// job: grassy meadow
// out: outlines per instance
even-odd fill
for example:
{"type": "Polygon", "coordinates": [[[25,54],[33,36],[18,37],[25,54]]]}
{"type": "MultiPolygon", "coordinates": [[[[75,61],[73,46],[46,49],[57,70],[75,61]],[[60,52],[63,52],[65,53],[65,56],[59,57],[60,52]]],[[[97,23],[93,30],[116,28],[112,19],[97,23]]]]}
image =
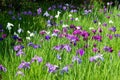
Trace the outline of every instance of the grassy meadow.
{"type": "Polygon", "coordinates": [[[53,4],[55,5],[42,4],[32,9],[33,10],[27,9],[21,9],[19,13],[19,11],[11,10],[1,11],[0,14],[0,80],[120,80],[120,45],[119,47],[120,41],[120,9],[116,6],[111,6],[111,1],[104,5],[96,2],[87,7],[85,6],[78,7],[74,5],[66,4],[53,4]]]}

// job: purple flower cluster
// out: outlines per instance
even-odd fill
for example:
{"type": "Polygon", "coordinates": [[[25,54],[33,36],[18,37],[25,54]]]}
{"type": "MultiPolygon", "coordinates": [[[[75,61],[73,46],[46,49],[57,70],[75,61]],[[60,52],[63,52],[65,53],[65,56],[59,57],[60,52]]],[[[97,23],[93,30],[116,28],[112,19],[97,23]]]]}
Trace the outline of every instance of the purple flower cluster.
{"type": "Polygon", "coordinates": [[[6,72],[7,70],[4,66],[0,64],[0,71],[2,71],[6,72]]]}
{"type": "Polygon", "coordinates": [[[78,56],[73,56],[72,61],[73,64],[75,61],[80,64],[82,61],[78,56]]]}
{"type": "Polygon", "coordinates": [[[116,27],[112,26],[114,27],[109,28],[110,31],[115,32],[116,32],[116,27]]]}
{"type": "Polygon", "coordinates": [[[28,42],[28,46],[30,46],[34,48],[35,49],[40,48],[42,46],[35,44],[34,45],[31,41],[29,44],[28,42]]]}
{"type": "Polygon", "coordinates": [[[61,73],[62,74],[66,72],[67,73],[68,73],[68,69],[69,71],[68,66],[66,66],[62,68],[61,73]]]}
{"type": "MultiPolygon", "coordinates": [[[[46,65],[48,68],[48,72],[53,73],[58,72],[56,71],[60,68],[56,65],[52,65],[54,64],[47,63],[46,65]]],[[[68,73],[68,66],[63,67],[60,71],[62,75],[64,73],[66,73],[64,72],[68,73]]]]}
{"type": "Polygon", "coordinates": [[[64,49],[69,52],[71,51],[71,48],[69,44],[65,44],[61,45],[58,45],[53,47],[53,49],[58,50],[58,51],[62,49],[64,49]]]}
{"type": "Polygon", "coordinates": [[[42,57],[36,56],[36,55],[32,58],[31,62],[33,63],[34,61],[38,61],[38,63],[41,63],[43,61],[42,57]]]}
{"type": "Polygon", "coordinates": [[[16,56],[21,56],[19,55],[25,54],[23,51],[24,46],[20,45],[16,45],[15,47],[14,45],[14,49],[16,52],[16,56]]]}
{"type": "Polygon", "coordinates": [[[96,35],[92,37],[93,40],[102,41],[102,36],[100,35],[96,35]]]}
{"type": "Polygon", "coordinates": [[[30,69],[30,62],[28,62],[22,61],[22,62],[18,67],[18,69],[23,69],[21,68],[26,69],[28,69],[26,68],[30,69]]]}
{"type": "Polygon", "coordinates": [[[52,73],[55,72],[56,72],[56,71],[59,67],[57,65],[53,65],[49,63],[46,64],[46,65],[48,68],[48,72],[52,73]]]}
{"type": "Polygon", "coordinates": [[[103,48],[104,51],[109,52],[113,52],[113,51],[112,47],[106,46],[103,48]]]}
{"type": "Polygon", "coordinates": [[[97,54],[97,55],[90,57],[89,60],[91,62],[97,61],[99,59],[103,61],[104,59],[102,54],[97,54]]]}
{"type": "Polygon", "coordinates": [[[119,38],[120,36],[120,34],[114,34],[114,37],[119,38]]]}
{"type": "MultiPolygon", "coordinates": [[[[71,15],[69,15],[69,18],[65,20],[67,22],[64,22],[64,20],[59,21],[55,22],[54,19],[59,17],[58,16],[60,15],[54,16],[49,14],[48,11],[54,10],[57,8],[62,9],[59,11],[61,11],[61,12],[58,11],[59,15],[64,9],[64,11],[67,10],[71,12],[70,14],[77,12],[78,12],[77,8],[76,7],[69,4],[64,4],[66,5],[61,4],[62,5],[53,5],[47,9],[49,10],[47,11],[43,14],[44,17],[45,15],[48,20],[47,19],[46,23],[47,28],[55,27],[55,29],[48,29],[48,30],[52,30],[51,32],[49,31],[43,30],[39,32],[40,36],[40,38],[42,34],[42,39],[49,42],[51,40],[55,37],[52,36],[57,36],[54,38],[63,38],[69,43],[60,43],[60,44],[53,47],[53,49],[58,51],[62,50],[66,50],[67,52],[75,54],[73,50],[75,49],[76,45],[79,47],[75,52],[76,52],[76,55],[72,57],[72,62],[70,63],[74,64],[76,61],[79,65],[82,61],[82,57],[84,54],[85,56],[88,49],[88,48],[91,49],[92,53],[97,55],[95,55],[89,58],[89,61],[92,62],[96,62],[99,60],[104,60],[103,55],[104,54],[95,54],[101,52],[99,46],[96,45],[99,45],[95,43],[93,44],[92,45],[93,41],[97,41],[101,42],[104,41],[104,36],[106,36],[112,41],[113,38],[114,40],[113,36],[118,38],[119,36],[120,38],[120,34],[115,34],[117,31],[117,27],[113,26],[109,28],[108,29],[110,33],[114,32],[114,34],[111,34],[107,33],[107,35],[103,35],[103,30],[108,27],[108,24],[104,22],[101,26],[101,22],[97,19],[96,19],[92,22],[96,23],[93,25],[98,25],[97,29],[93,29],[96,27],[88,28],[91,30],[90,32],[86,30],[86,27],[79,26],[75,26],[78,24],[69,24],[71,25],[66,24],[69,20],[73,20],[71,22],[75,20],[77,21],[78,19],[75,18],[71,15]],[[59,25],[60,26],[63,25],[62,31],[58,29],[56,29],[59,25]],[[78,44],[79,42],[80,44],[80,45],[78,44]],[[74,46],[71,45],[74,44],[74,46]],[[50,34],[51,33],[53,34],[50,34]]],[[[37,63],[41,63],[43,60],[43,58],[36,55],[29,61],[31,62],[27,62],[23,61],[19,64],[18,69],[18,73],[17,71],[16,76],[20,75],[24,76],[24,73],[21,71],[19,70],[26,69],[30,69],[31,64],[34,64],[35,60],[37,63]]],[[[62,74],[64,73],[68,73],[69,69],[69,66],[64,66],[60,69],[61,66],[60,64],[55,65],[48,63],[46,63],[47,69],[48,67],[48,72],[52,73],[57,72],[58,68],[62,74]],[[56,65],[60,65],[59,67],[56,65]]],[[[30,15],[30,16],[35,15],[41,15],[43,11],[42,8],[38,8],[36,12],[34,13],[31,11],[26,11],[22,12],[25,16],[30,15]]],[[[19,55],[25,54],[23,51],[24,46],[20,45],[15,45],[14,47],[14,51],[16,51],[16,56],[21,56],[19,55]]],[[[16,20],[18,16],[19,21],[20,20],[22,20],[21,14],[22,13],[18,13],[16,17],[13,12],[14,11],[9,11],[8,14],[13,17],[11,18],[14,20],[16,20]]],[[[1,41],[7,37],[8,35],[4,33],[4,31],[2,26],[0,23],[0,41],[1,41]]],[[[32,47],[35,49],[40,48],[41,46],[32,42],[28,43],[28,46],[32,47]]],[[[105,50],[102,52],[108,52],[112,53],[113,52],[113,48],[108,46],[106,46],[102,49],[105,50]]],[[[13,39],[19,41],[17,42],[22,42],[22,38],[18,37],[22,35],[19,35],[16,34],[12,36],[13,39]]],[[[63,55],[57,53],[57,55],[56,56],[60,63],[63,59],[63,55]]],[[[85,7],[83,14],[87,15],[91,13],[93,9],[85,10],[86,8],[85,7]]],[[[6,72],[8,70],[2,65],[0,65],[0,71],[2,71],[6,72]]],[[[105,5],[103,9],[104,11],[105,14],[107,12],[107,8],[105,5]]],[[[108,15],[107,14],[107,19],[109,19],[112,17],[108,15]]],[[[118,56],[120,56],[120,50],[118,53],[118,56]]],[[[108,3],[108,5],[112,5],[112,3],[108,3]]],[[[112,20],[108,23],[113,23],[112,20]]],[[[32,37],[35,34],[31,34],[32,37]]],[[[11,30],[11,27],[8,28],[11,30]]],[[[42,42],[44,42],[43,40],[42,42]]]]}
{"type": "Polygon", "coordinates": [[[42,11],[42,9],[40,8],[37,9],[37,14],[40,15],[42,11]]]}

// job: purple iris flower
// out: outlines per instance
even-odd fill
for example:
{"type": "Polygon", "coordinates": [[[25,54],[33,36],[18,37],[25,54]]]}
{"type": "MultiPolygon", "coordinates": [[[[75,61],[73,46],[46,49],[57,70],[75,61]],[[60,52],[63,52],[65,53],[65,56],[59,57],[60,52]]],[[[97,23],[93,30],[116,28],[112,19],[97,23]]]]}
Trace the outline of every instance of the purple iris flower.
{"type": "Polygon", "coordinates": [[[99,59],[103,61],[104,59],[102,54],[97,54],[97,55],[90,57],[89,60],[90,62],[97,61],[99,59]]]}
{"type": "Polygon", "coordinates": [[[102,49],[105,51],[109,51],[109,47],[107,46],[106,46],[102,49]]]}
{"type": "Polygon", "coordinates": [[[52,35],[53,36],[58,36],[58,35],[60,32],[60,30],[56,29],[54,29],[52,35]]]}
{"type": "Polygon", "coordinates": [[[49,7],[48,9],[49,11],[52,10],[52,7],[49,7]]]}
{"type": "Polygon", "coordinates": [[[68,73],[68,66],[66,66],[62,68],[61,72],[63,75],[64,72],[68,73]]]}
{"type": "Polygon", "coordinates": [[[58,51],[62,49],[66,49],[66,51],[70,52],[71,50],[71,49],[70,45],[66,44],[62,44],[64,45],[60,45],[53,47],[53,49],[58,50],[58,51]]]}
{"type": "Polygon", "coordinates": [[[29,45],[27,46],[31,46],[35,45],[31,42],[27,44],[29,45]]]}
{"type": "Polygon", "coordinates": [[[97,23],[97,20],[92,21],[95,23],[97,23]]]}
{"type": "Polygon", "coordinates": [[[38,61],[38,63],[41,63],[43,61],[42,57],[36,56],[36,55],[32,58],[31,62],[38,61]]]}
{"type": "Polygon", "coordinates": [[[97,44],[95,43],[94,42],[93,47],[97,47],[97,44]]]}
{"type": "Polygon", "coordinates": [[[32,11],[28,11],[27,15],[28,13],[28,15],[32,15],[32,11]]]}
{"type": "Polygon", "coordinates": [[[113,50],[110,46],[109,52],[111,52],[112,54],[113,50]]]}
{"type": "Polygon", "coordinates": [[[91,51],[96,52],[98,51],[98,48],[94,47],[96,48],[92,48],[94,49],[91,51]]]}
{"type": "Polygon", "coordinates": [[[74,56],[72,59],[72,63],[76,62],[75,61],[80,64],[82,61],[78,56],[74,56]]]}
{"type": "Polygon", "coordinates": [[[22,39],[20,38],[17,39],[18,42],[22,42],[22,39]]]}
{"type": "Polygon", "coordinates": [[[28,46],[30,46],[34,48],[35,49],[40,48],[42,46],[35,44],[34,45],[31,41],[29,44],[28,42],[28,46]]]}
{"type": "Polygon", "coordinates": [[[75,46],[77,45],[76,41],[73,41],[72,43],[72,41],[69,43],[75,46]]]}
{"type": "Polygon", "coordinates": [[[62,33],[64,34],[59,34],[59,38],[62,38],[66,36],[66,33],[62,33]]]}
{"type": "Polygon", "coordinates": [[[53,49],[58,50],[58,51],[62,49],[63,47],[63,45],[56,45],[58,46],[54,46],[53,49]]]}
{"type": "Polygon", "coordinates": [[[27,15],[27,11],[23,11],[25,12],[22,12],[22,14],[27,15]]]}
{"type": "Polygon", "coordinates": [[[98,35],[96,35],[91,38],[98,41],[102,41],[102,36],[98,35]]]}
{"type": "Polygon", "coordinates": [[[102,49],[105,51],[109,52],[113,52],[113,49],[110,47],[106,46],[102,49]]]}
{"type": "Polygon", "coordinates": [[[40,31],[39,33],[42,35],[46,34],[46,31],[44,30],[40,31]]]}
{"type": "Polygon", "coordinates": [[[78,11],[76,9],[72,9],[70,12],[73,13],[78,11]]]}
{"type": "Polygon", "coordinates": [[[68,28],[64,27],[63,29],[62,27],[62,31],[63,33],[67,33],[68,32],[68,28]]]}
{"type": "Polygon", "coordinates": [[[25,54],[21,48],[16,54],[16,56],[21,56],[19,55],[25,54]]]}
{"type": "Polygon", "coordinates": [[[15,41],[16,39],[17,41],[18,37],[17,35],[13,35],[12,37],[15,41]]]}
{"type": "Polygon", "coordinates": [[[34,44],[32,47],[36,49],[41,47],[39,46],[41,45],[34,44]]]}
{"type": "Polygon", "coordinates": [[[55,16],[51,16],[50,14],[50,19],[53,19],[54,17],[55,16]]]}
{"type": "Polygon", "coordinates": [[[20,45],[16,45],[15,47],[14,45],[14,50],[17,51],[18,51],[24,48],[24,46],[20,45]]]}
{"type": "Polygon", "coordinates": [[[0,64],[0,71],[2,71],[6,72],[8,70],[4,67],[2,67],[4,66],[0,64]]]}
{"type": "Polygon", "coordinates": [[[67,34],[66,37],[68,39],[73,42],[74,41],[79,41],[79,38],[74,35],[67,34]]]}
{"type": "Polygon", "coordinates": [[[58,34],[54,32],[53,31],[52,36],[56,36],[57,38],[58,34]]]}
{"type": "Polygon", "coordinates": [[[66,51],[70,52],[71,50],[71,49],[70,45],[66,44],[65,44],[62,49],[66,49],[66,51]]]}
{"type": "Polygon", "coordinates": [[[30,62],[28,62],[22,61],[22,62],[18,67],[18,69],[23,69],[21,68],[26,69],[28,69],[26,68],[30,69],[30,62]]]}
{"type": "Polygon", "coordinates": [[[95,61],[94,57],[90,57],[89,60],[91,62],[95,61]]]}
{"type": "Polygon", "coordinates": [[[80,30],[74,30],[73,33],[73,35],[78,35],[79,34],[80,36],[81,32],[80,30]]]}
{"type": "Polygon", "coordinates": [[[107,24],[108,23],[103,23],[103,27],[104,25],[106,28],[107,24]]]}
{"type": "Polygon", "coordinates": [[[40,8],[37,9],[37,14],[40,15],[42,11],[42,9],[40,8]]]}
{"type": "Polygon", "coordinates": [[[102,30],[99,26],[98,31],[100,34],[102,31],[102,30]]]}
{"type": "Polygon", "coordinates": [[[74,21],[76,19],[74,18],[70,18],[71,21],[74,21]]]}
{"type": "Polygon", "coordinates": [[[3,41],[3,38],[0,37],[0,41],[3,41]]]}
{"type": "Polygon", "coordinates": [[[59,33],[60,31],[61,30],[55,29],[54,28],[53,33],[59,33]]]}
{"type": "Polygon", "coordinates": [[[84,14],[88,14],[89,13],[88,10],[84,10],[84,14]]]}
{"type": "Polygon", "coordinates": [[[45,38],[46,40],[50,40],[48,39],[52,38],[48,35],[46,35],[45,38]]]}
{"type": "Polygon", "coordinates": [[[114,37],[118,38],[119,36],[120,38],[120,34],[114,34],[114,37]]]}
{"type": "Polygon", "coordinates": [[[94,33],[95,35],[96,32],[97,31],[93,29],[92,31],[91,29],[92,33],[94,33]]]}
{"type": "Polygon", "coordinates": [[[56,71],[59,67],[57,65],[53,65],[49,63],[46,64],[46,65],[48,68],[48,72],[52,73],[55,72],[56,72],[56,71]]]}
{"type": "Polygon", "coordinates": [[[80,56],[83,56],[85,52],[83,49],[78,49],[76,52],[76,54],[80,54],[80,56]]]}
{"type": "Polygon", "coordinates": [[[115,32],[116,32],[116,27],[112,26],[114,27],[109,28],[110,31],[115,32]]]}
{"type": "Polygon", "coordinates": [[[70,27],[71,29],[75,29],[77,27],[75,25],[71,24],[70,27]]]}
{"type": "Polygon", "coordinates": [[[103,12],[106,13],[107,11],[107,9],[105,5],[104,8],[103,12]]]}
{"type": "Polygon", "coordinates": [[[51,20],[48,20],[47,22],[47,26],[50,27],[52,26],[52,24],[51,20]]]}
{"type": "Polygon", "coordinates": [[[63,6],[63,10],[67,10],[67,7],[65,6],[63,6]]]}
{"type": "Polygon", "coordinates": [[[82,36],[84,41],[87,40],[88,40],[89,35],[90,35],[87,31],[83,30],[82,30],[79,35],[81,35],[82,36]]]}
{"type": "Polygon", "coordinates": [[[87,31],[83,30],[82,32],[81,30],[81,34],[84,38],[88,38],[89,34],[90,35],[87,31]]]}
{"type": "Polygon", "coordinates": [[[86,14],[86,15],[92,12],[91,10],[84,10],[84,14],[86,14]]]}
{"type": "Polygon", "coordinates": [[[108,36],[111,41],[113,37],[111,34],[107,34],[107,36],[108,36]]]}

